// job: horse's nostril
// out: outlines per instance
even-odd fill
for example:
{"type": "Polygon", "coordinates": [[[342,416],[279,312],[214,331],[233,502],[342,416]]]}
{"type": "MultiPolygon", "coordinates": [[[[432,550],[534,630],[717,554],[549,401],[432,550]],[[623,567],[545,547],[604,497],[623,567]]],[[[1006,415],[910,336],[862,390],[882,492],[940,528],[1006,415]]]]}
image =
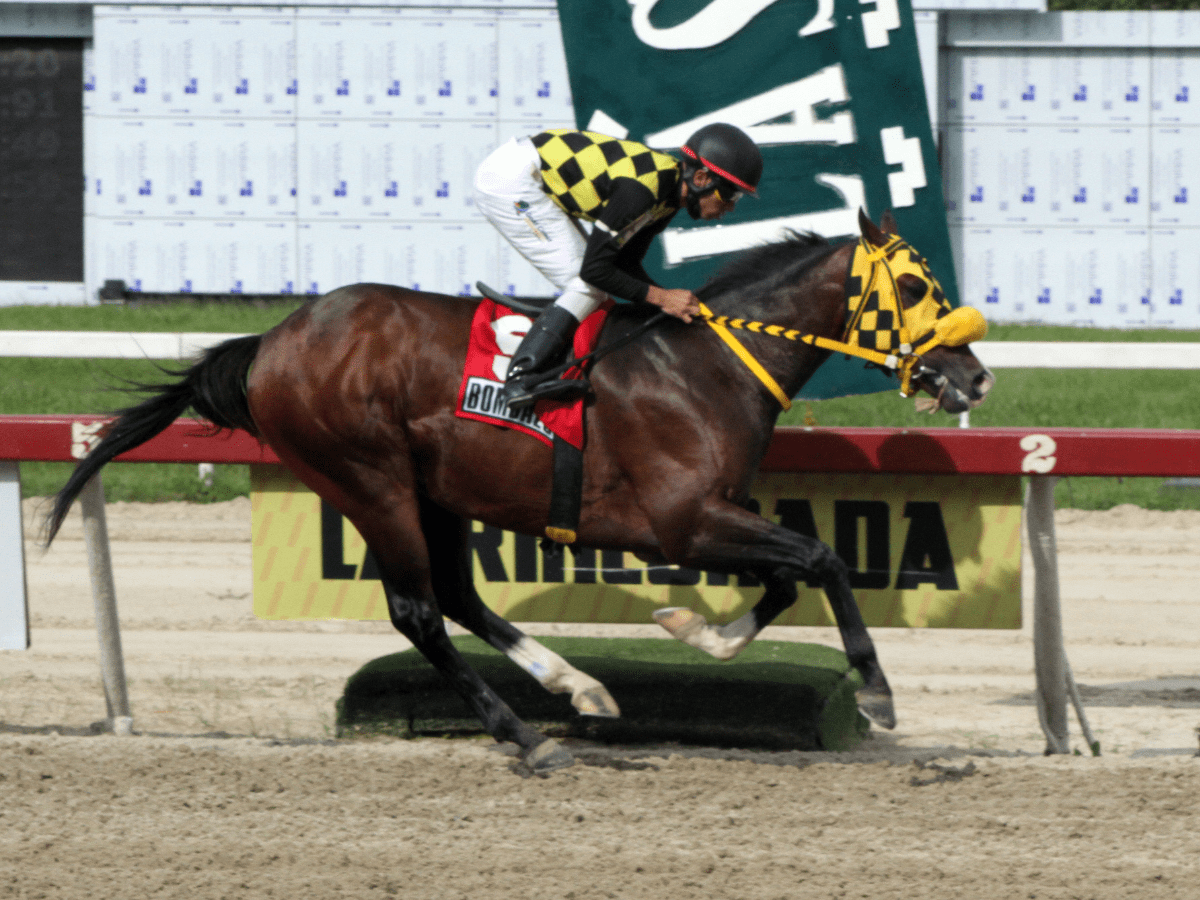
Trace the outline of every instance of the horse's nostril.
{"type": "Polygon", "coordinates": [[[995,382],[995,378],[990,371],[986,369],[974,378],[972,385],[972,390],[974,397],[982,399],[990,390],[995,382]]]}

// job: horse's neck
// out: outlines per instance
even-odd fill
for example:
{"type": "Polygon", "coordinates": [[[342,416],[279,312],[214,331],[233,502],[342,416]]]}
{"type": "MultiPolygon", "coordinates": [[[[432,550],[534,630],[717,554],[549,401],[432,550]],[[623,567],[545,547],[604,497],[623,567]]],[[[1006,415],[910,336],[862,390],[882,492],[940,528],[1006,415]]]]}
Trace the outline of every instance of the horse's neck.
{"type": "MultiPolygon", "coordinates": [[[[773,326],[777,325],[791,331],[836,339],[840,338],[844,320],[840,282],[834,290],[829,283],[828,269],[818,264],[793,285],[782,285],[765,278],[763,283],[723,293],[706,302],[715,315],[773,326]]],[[[770,374],[789,396],[794,396],[829,354],[800,341],[742,328],[731,331],[733,335],[770,374]]],[[[731,350],[728,355],[730,365],[743,365],[731,350]]],[[[834,259],[834,270],[839,271],[840,262],[834,259]]]]}

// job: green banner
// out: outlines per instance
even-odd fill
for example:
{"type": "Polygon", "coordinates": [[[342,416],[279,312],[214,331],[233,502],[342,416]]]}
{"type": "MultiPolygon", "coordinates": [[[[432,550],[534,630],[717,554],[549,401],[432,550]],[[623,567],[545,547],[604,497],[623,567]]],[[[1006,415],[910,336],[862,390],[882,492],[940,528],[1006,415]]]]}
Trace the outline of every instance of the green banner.
{"type": "MultiPolygon", "coordinates": [[[[638,140],[660,149],[678,148],[697,128],[714,121],[730,122],[746,130],[762,148],[765,164],[759,200],[746,199],[718,226],[704,225],[679,215],[646,258],[646,270],[664,286],[697,288],[733,252],[776,239],[786,227],[831,237],[857,234],[857,211],[861,205],[876,222],[885,210],[892,209],[902,235],[926,257],[955,306],[958,297],[937,158],[928,117],[910,0],[557,0],[578,126],[638,140]]],[[[799,396],[814,399],[895,389],[897,382],[858,361],[836,356],[823,366],[799,396]]]]}

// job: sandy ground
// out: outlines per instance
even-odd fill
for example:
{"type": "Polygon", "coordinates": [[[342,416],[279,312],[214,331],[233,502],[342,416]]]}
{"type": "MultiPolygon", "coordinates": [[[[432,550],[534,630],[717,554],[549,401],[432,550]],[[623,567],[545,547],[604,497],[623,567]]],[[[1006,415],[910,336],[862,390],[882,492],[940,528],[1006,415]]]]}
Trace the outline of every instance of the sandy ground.
{"type": "MultiPolygon", "coordinates": [[[[70,521],[49,554],[27,545],[33,649],[0,653],[0,897],[434,897],[689,898],[871,897],[1200,898],[1200,588],[1200,513],[1152,513],[1125,506],[1106,513],[1059,512],[1057,519],[1067,651],[1104,756],[1045,757],[1034,705],[1030,632],[875,630],[874,637],[895,693],[900,725],[847,754],[760,753],[677,747],[572,747],[581,764],[545,779],[521,777],[508,748],[485,740],[333,742],[334,703],[347,677],[366,661],[406,646],[384,623],[262,623],[251,615],[249,505],[242,501],[212,506],[113,504],[109,518],[135,737],[92,736],[89,726],[105,716],[85,555],[77,520],[70,521]]],[[[837,643],[836,633],[824,629],[776,628],[768,638],[837,643]]],[[[655,625],[606,630],[657,637],[655,625]]],[[[1085,750],[1074,719],[1072,745],[1085,750]]],[[[1026,560],[1026,609],[1032,581],[1026,560]]]]}

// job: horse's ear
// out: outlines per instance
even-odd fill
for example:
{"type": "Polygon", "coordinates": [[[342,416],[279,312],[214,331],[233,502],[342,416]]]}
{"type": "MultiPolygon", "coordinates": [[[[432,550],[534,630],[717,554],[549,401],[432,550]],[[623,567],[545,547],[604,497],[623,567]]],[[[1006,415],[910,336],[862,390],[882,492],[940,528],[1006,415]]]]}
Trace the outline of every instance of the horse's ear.
{"type": "Polygon", "coordinates": [[[859,215],[859,225],[861,234],[868,244],[879,247],[884,246],[887,241],[886,237],[882,231],[870,220],[865,211],[860,206],[859,215]]]}
{"type": "Polygon", "coordinates": [[[893,235],[898,234],[898,228],[890,208],[884,212],[881,218],[880,227],[885,233],[893,235]]]}

